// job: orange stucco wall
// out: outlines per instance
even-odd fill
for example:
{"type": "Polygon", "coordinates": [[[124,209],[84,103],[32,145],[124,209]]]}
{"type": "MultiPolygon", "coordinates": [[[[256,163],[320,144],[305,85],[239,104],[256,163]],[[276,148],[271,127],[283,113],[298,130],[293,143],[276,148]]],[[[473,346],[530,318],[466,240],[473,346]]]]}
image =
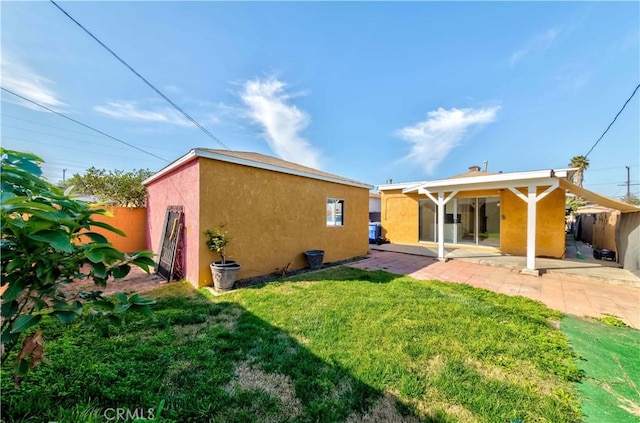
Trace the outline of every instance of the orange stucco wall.
{"type": "Polygon", "coordinates": [[[106,237],[108,241],[112,243],[114,247],[120,251],[127,253],[135,252],[146,249],[146,208],[132,208],[109,206],[99,206],[98,208],[106,210],[113,216],[93,215],[93,219],[100,222],[106,223],[124,232],[126,236],[124,237],[120,235],[99,227],[92,227],[90,231],[98,233],[106,237]]]}
{"type": "MultiPolygon", "coordinates": [[[[419,242],[419,220],[418,201],[426,197],[420,197],[416,194],[402,194],[401,189],[381,192],[383,235],[393,243],[415,244],[419,242]]],[[[469,191],[459,193],[456,198],[483,196],[500,196],[500,212],[502,216],[500,223],[500,249],[503,253],[517,255],[526,255],[527,204],[506,188],[501,191],[495,190],[469,191]]],[[[556,189],[537,204],[536,241],[536,252],[538,256],[553,257],[559,258],[564,256],[565,241],[564,232],[564,216],[565,194],[563,190],[556,189]]],[[[545,190],[541,187],[539,193],[545,190]]]]}
{"type": "Polygon", "coordinates": [[[395,190],[393,191],[386,191],[381,193],[381,210],[382,236],[386,238],[393,243],[417,243],[419,235],[419,199],[417,194],[402,194],[401,190],[395,190]]]}
{"type": "Polygon", "coordinates": [[[307,266],[303,251],[313,249],[325,250],[324,262],[331,262],[366,254],[368,250],[368,205],[369,193],[367,189],[348,186],[214,160],[200,158],[200,226],[198,236],[199,265],[198,278],[190,280],[200,286],[212,284],[209,263],[220,258],[206,248],[204,231],[223,223],[232,240],[228,250],[229,257],[241,265],[240,278],[269,274],[290,264],[291,270],[307,266]],[[326,198],[344,199],[344,226],[327,227],[326,222],[326,198]]]}
{"type": "MultiPolygon", "coordinates": [[[[536,238],[536,256],[559,258],[564,257],[565,245],[564,219],[565,209],[565,192],[561,189],[556,189],[537,203],[536,238]]],[[[501,223],[501,251],[506,254],[519,255],[526,255],[527,213],[527,204],[510,191],[506,190],[502,193],[501,206],[501,213],[504,217],[501,223]]],[[[545,188],[538,188],[538,193],[544,192],[545,188]]]]}
{"type": "Polygon", "coordinates": [[[200,234],[199,215],[200,211],[199,182],[200,175],[198,162],[194,160],[168,174],[164,175],[147,186],[147,248],[153,250],[155,254],[159,253],[160,244],[166,211],[168,206],[184,206],[184,226],[183,230],[184,254],[184,263],[185,278],[192,281],[197,281],[199,277],[198,256],[198,250],[200,242],[200,234]]]}

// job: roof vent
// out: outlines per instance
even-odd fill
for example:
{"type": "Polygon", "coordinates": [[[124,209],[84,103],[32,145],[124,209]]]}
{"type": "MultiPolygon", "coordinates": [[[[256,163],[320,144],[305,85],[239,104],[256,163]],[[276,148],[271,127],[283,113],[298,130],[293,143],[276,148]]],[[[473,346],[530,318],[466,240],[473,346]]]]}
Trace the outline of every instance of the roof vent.
{"type": "Polygon", "coordinates": [[[479,172],[480,170],[480,166],[479,166],[473,165],[475,166],[470,166],[469,168],[469,172],[475,172],[473,171],[479,172]]]}

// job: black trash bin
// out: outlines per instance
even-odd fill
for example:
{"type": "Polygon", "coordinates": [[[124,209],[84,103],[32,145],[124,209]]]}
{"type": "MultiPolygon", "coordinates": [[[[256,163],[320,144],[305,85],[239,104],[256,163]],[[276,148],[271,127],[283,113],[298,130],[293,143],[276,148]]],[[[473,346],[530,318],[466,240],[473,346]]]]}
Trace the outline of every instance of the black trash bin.
{"type": "Polygon", "coordinates": [[[322,266],[324,255],[324,250],[309,250],[304,252],[310,269],[320,269],[322,266]]]}

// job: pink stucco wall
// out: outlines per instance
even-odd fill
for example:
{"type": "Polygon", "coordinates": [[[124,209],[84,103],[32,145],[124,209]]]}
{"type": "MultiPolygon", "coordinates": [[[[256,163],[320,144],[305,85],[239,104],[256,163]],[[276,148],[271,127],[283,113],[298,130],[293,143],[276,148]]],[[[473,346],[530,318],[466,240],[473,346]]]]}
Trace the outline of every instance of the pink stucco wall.
{"type": "Polygon", "coordinates": [[[166,210],[168,206],[183,206],[184,210],[184,253],[185,278],[190,281],[199,281],[198,247],[200,232],[199,218],[200,210],[199,196],[200,176],[198,160],[193,160],[178,168],[147,185],[147,248],[153,250],[155,254],[159,254],[160,243],[166,210]]]}

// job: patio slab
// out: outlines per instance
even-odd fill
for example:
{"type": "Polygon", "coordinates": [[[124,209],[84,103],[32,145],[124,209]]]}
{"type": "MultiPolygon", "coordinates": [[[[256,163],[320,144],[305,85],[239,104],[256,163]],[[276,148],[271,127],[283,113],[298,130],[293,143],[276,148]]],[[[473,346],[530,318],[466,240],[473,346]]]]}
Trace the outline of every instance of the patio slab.
{"type": "MultiPolygon", "coordinates": [[[[568,241],[566,248],[566,255],[565,259],[536,258],[536,264],[541,273],[554,274],[561,278],[567,276],[571,278],[580,277],[592,280],[598,280],[609,283],[640,288],[640,277],[625,269],[621,269],[619,263],[594,259],[591,247],[580,242],[573,243],[568,241]],[[578,258],[578,250],[581,254],[582,258],[578,258]]],[[[497,249],[445,248],[445,258],[496,267],[506,267],[520,272],[526,265],[526,257],[506,255],[501,254],[497,249]]],[[[396,252],[433,258],[437,258],[437,248],[426,245],[388,244],[370,245],[370,250],[396,252]]]]}
{"type": "Polygon", "coordinates": [[[601,279],[584,274],[580,275],[564,272],[548,272],[539,277],[521,274],[518,269],[507,266],[492,266],[460,258],[442,262],[433,257],[392,251],[384,251],[379,248],[372,248],[368,257],[348,266],[369,270],[384,270],[391,273],[407,275],[422,280],[437,280],[455,283],[465,283],[480,288],[509,295],[519,295],[539,301],[551,308],[565,313],[581,317],[601,317],[605,314],[615,315],[633,328],[640,329],[640,288],[606,282],[601,279]]]}

